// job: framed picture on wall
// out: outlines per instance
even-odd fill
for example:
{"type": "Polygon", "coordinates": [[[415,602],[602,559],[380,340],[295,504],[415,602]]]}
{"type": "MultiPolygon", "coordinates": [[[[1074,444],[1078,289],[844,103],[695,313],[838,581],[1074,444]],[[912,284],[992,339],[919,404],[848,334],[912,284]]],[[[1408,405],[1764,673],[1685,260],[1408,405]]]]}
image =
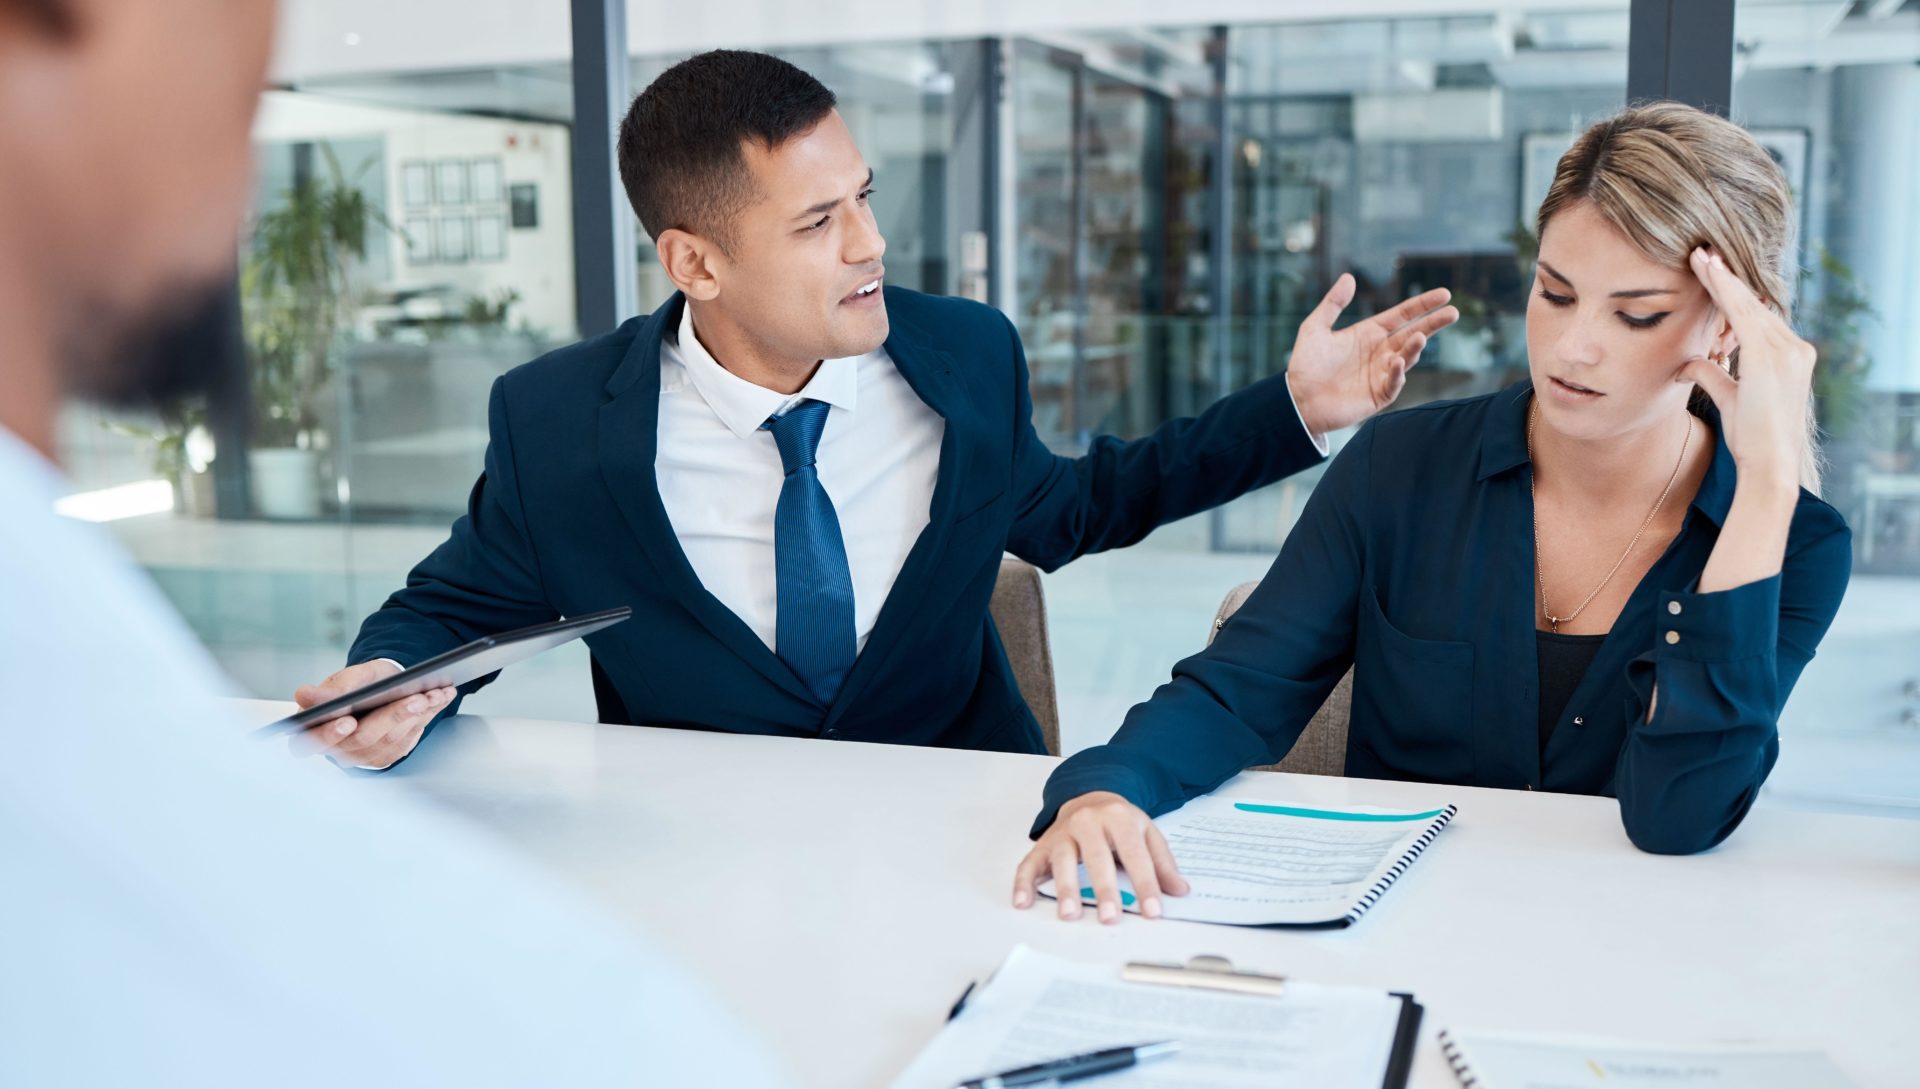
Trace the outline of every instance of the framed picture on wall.
{"type": "Polygon", "coordinates": [[[496,158],[474,160],[471,165],[471,196],[475,203],[493,204],[504,200],[502,162],[496,158]]]}
{"type": "Polygon", "coordinates": [[[411,209],[429,207],[433,202],[433,179],[430,165],[424,162],[407,162],[402,165],[401,183],[404,206],[411,209]]]}
{"type": "Polygon", "coordinates": [[[435,185],[437,201],[442,205],[456,205],[468,203],[469,198],[469,188],[468,163],[463,160],[443,160],[435,163],[435,185]]]}
{"type": "Polygon", "coordinates": [[[418,265],[433,263],[434,258],[435,230],[433,220],[426,215],[411,215],[406,218],[403,228],[407,245],[407,256],[410,263],[418,265]]]}
{"type": "Polygon", "coordinates": [[[451,215],[438,219],[436,237],[436,256],[440,263],[463,263],[468,260],[471,249],[471,223],[466,215],[451,215]]]}
{"type": "Polygon", "coordinates": [[[536,183],[521,183],[509,186],[509,205],[511,228],[516,229],[536,229],[539,225],[539,202],[538,187],[536,183]]]}
{"type": "Polygon", "coordinates": [[[499,213],[488,213],[475,216],[473,220],[473,260],[484,262],[499,261],[506,259],[506,217],[499,213]]]}

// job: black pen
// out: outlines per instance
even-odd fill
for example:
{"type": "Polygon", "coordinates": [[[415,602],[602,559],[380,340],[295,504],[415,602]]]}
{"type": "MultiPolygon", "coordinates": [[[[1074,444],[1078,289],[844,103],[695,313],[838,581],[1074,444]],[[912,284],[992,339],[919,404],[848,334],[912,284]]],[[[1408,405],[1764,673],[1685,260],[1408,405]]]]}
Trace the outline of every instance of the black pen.
{"type": "Polygon", "coordinates": [[[1132,1067],[1140,1062],[1173,1054],[1181,1048],[1177,1041],[1108,1049],[1023,1067],[963,1082],[956,1089],[1040,1089],[1132,1067]]]}

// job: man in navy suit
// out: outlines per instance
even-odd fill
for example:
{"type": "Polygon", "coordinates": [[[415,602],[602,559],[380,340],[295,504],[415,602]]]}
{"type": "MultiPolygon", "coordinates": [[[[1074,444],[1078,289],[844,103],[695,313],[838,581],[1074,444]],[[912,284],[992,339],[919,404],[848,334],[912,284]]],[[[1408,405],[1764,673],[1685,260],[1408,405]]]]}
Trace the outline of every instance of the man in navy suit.
{"type": "MultiPolygon", "coordinates": [[[[824,86],[792,65],[762,54],[718,50],[675,65],[638,96],[619,132],[620,169],[632,203],[677,291],[657,312],[519,367],[493,384],[485,469],[451,534],[363,626],[345,669],[295,695],[307,707],[486,634],[626,604],[635,617],[587,638],[601,719],[726,731],[1027,752],[1043,751],[1040,730],[1020,695],[987,609],[1003,551],[1051,571],[1079,555],[1137,542],[1159,525],[1217,505],[1320,461],[1326,432],[1354,424],[1392,402],[1428,336],[1458,317],[1439,290],[1336,332],[1332,325],[1355,289],[1344,275],[1301,328],[1288,370],[1130,443],[1101,437],[1078,459],[1052,454],[1034,431],[1022,343],[1005,315],[977,303],[884,287],[883,243],[868,203],[873,176],[824,86]]],[[[484,680],[315,727],[310,735],[341,764],[384,769],[410,753],[428,726],[484,680]]]]}

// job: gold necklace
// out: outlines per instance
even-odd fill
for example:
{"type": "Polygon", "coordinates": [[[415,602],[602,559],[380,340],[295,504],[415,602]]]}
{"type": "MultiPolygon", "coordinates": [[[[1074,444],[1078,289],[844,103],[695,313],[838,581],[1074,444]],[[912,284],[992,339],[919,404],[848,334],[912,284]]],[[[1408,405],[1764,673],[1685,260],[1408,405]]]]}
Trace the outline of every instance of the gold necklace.
{"type": "MultiPolygon", "coordinates": [[[[1608,584],[1634,550],[1673,489],[1684,461],[1694,427],[1693,419],[1690,413],[1681,451],[1667,485],[1633,537],[1627,549],[1602,580],[1572,612],[1565,616],[1554,616],[1548,607],[1539,540],[1537,506],[1537,473],[1532,473],[1530,487],[1534,508],[1532,518],[1537,577],[1542,615],[1549,621],[1552,633],[1558,634],[1559,624],[1573,621],[1608,584]]],[[[1527,450],[1530,464],[1533,460],[1535,423],[1537,416],[1537,400],[1530,402],[1527,432],[1527,450]]]]}

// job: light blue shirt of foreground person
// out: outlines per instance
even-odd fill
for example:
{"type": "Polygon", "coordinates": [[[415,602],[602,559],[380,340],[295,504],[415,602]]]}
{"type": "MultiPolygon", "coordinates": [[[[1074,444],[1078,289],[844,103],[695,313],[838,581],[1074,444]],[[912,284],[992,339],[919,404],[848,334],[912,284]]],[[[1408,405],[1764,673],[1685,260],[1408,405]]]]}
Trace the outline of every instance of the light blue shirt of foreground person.
{"type": "Polygon", "coordinates": [[[571,900],[546,877],[452,818],[361,787],[321,763],[288,761],[283,746],[255,744],[216,701],[224,682],[187,630],[104,531],[54,514],[61,478],[34,450],[0,429],[0,870],[0,1085],[13,1089],[146,1086],[244,1087],[375,1086],[757,1087],[783,1085],[763,1052],[741,1037],[713,999],[616,923],[571,900]]]}

